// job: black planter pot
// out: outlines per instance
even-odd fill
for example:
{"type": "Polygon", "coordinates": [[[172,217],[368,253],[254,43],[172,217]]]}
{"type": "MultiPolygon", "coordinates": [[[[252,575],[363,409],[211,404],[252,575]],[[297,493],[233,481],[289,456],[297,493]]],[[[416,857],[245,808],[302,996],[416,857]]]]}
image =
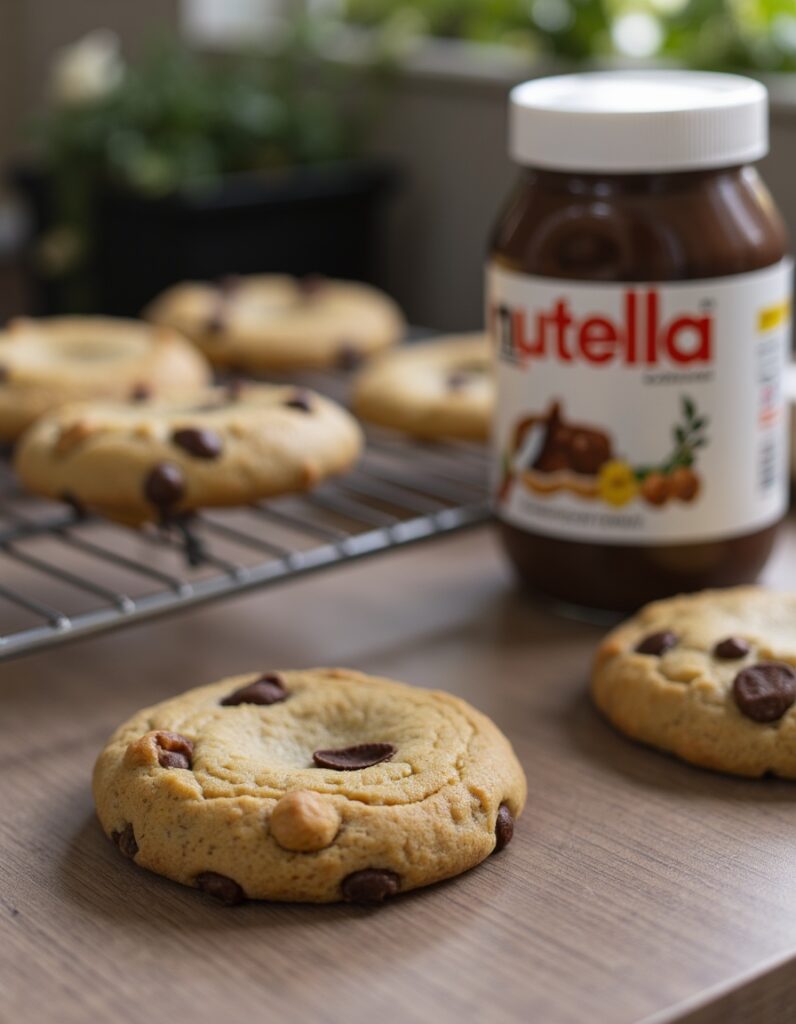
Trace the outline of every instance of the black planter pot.
{"type": "MultiPolygon", "coordinates": [[[[396,188],[399,176],[394,166],[374,161],[362,161],[230,177],[210,191],[189,191],[153,201],[133,193],[107,189],[97,196],[95,243],[89,274],[91,311],[117,315],[135,316],[150,299],[168,285],[184,279],[210,280],[232,273],[275,272],[315,274],[380,283],[381,221],[385,198],[396,188]]],[[[14,171],[11,179],[30,207],[34,244],[55,223],[48,176],[28,166],[14,171]]],[[[30,275],[36,314],[56,313],[74,307],[73,292],[67,282],[43,275],[30,260],[30,275]]]]}

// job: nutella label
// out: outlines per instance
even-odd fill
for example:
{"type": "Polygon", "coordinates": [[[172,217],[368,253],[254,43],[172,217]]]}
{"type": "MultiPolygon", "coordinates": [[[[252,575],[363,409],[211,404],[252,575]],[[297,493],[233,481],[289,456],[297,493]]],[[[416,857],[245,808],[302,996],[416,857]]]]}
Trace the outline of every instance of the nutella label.
{"type": "Polygon", "coordinates": [[[783,387],[790,342],[791,261],[786,261],[757,272],[691,282],[594,284],[530,276],[493,266],[488,270],[488,325],[496,349],[498,397],[494,429],[495,456],[494,497],[498,517],[536,534],[610,544],[691,543],[729,538],[764,528],[783,516],[787,499],[788,410],[783,387]]]}

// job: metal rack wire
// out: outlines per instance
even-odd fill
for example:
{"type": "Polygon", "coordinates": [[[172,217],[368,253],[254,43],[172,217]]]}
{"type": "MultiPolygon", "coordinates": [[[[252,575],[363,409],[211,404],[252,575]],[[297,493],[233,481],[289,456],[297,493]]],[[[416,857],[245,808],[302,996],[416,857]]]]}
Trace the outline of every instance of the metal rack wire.
{"type": "MultiPolygon", "coordinates": [[[[0,463],[0,661],[71,640],[285,580],[481,523],[489,517],[486,496],[486,454],[479,446],[454,443],[418,443],[383,431],[369,433],[365,456],[354,471],[307,494],[280,498],[239,509],[203,512],[192,520],[188,540],[176,530],[132,530],[80,514],[66,506],[35,499],[19,491],[8,463],[0,463]]],[[[300,381],[330,393],[340,393],[343,375],[325,375],[300,381]]]]}

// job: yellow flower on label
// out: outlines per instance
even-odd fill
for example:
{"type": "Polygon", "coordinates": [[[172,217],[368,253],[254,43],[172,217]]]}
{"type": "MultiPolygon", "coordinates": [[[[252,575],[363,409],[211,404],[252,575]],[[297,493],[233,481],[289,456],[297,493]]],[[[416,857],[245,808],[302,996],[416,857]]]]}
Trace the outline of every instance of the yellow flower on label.
{"type": "Polygon", "coordinates": [[[607,503],[616,507],[620,507],[628,503],[637,495],[638,485],[632,466],[621,460],[612,460],[603,464],[599,471],[598,482],[598,491],[601,499],[607,503]]]}

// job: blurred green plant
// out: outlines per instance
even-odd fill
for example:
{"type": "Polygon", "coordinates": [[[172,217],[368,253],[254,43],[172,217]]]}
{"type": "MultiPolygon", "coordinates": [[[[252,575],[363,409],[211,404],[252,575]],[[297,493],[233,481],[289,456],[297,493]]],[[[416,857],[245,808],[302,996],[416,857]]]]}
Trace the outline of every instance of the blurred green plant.
{"type": "Polygon", "coordinates": [[[370,26],[382,26],[387,21],[412,14],[418,34],[520,46],[534,52],[575,60],[610,51],[610,23],[606,0],[404,0],[400,4],[388,0],[344,0],[345,15],[351,23],[370,26]]]}
{"type": "Polygon", "coordinates": [[[104,31],[93,33],[59,55],[52,70],[50,106],[33,124],[33,132],[50,185],[56,225],[39,244],[40,264],[50,275],[75,278],[73,305],[87,304],[85,270],[91,253],[97,190],[111,186],[156,199],[180,191],[213,189],[225,176],[269,171],[350,159],[358,156],[378,105],[378,84],[390,65],[376,45],[368,57],[351,63],[318,59],[330,46],[327,21],[316,19],[286,24],[265,51],[203,60],[175,40],[160,40],[130,67],[122,64],[115,37],[104,31]]]}
{"type": "Polygon", "coordinates": [[[733,69],[763,72],[778,72],[796,71],[796,0],[689,0],[679,10],[670,14],[665,21],[666,36],[661,50],[691,66],[717,70],[733,69]]]}
{"type": "Polygon", "coordinates": [[[569,61],[614,55],[637,57],[663,57],[692,67],[768,71],[796,71],[796,0],[401,0],[342,0],[345,17],[353,24],[375,26],[400,17],[413,17],[418,32],[433,36],[521,46],[531,52],[569,61]]]}

